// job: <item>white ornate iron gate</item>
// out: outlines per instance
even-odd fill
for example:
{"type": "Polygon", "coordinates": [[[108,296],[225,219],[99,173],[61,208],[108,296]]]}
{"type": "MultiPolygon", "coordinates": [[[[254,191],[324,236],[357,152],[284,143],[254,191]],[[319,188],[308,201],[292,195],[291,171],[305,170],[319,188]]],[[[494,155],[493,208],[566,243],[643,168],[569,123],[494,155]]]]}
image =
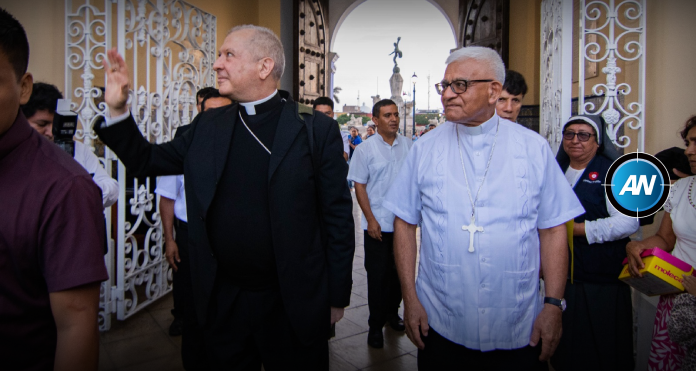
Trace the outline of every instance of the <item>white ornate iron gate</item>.
{"type": "MultiPolygon", "coordinates": [[[[163,143],[172,138],[176,128],[188,124],[196,113],[195,92],[202,87],[215,85],[215,74],[212,67],[216,54],[216,17],[180,0],[66,0],[66,38],[65,97],[73,101],[72,109],[79,114],[80,127],[75,137],[97,151],[108,172],[112,172],[113,153],[96,142],[93,126],[104,116],[103,91],[96,81],[106,81],[102,66],[106,51],[115,44],[131,69],[132,88],[129,100],[131,111],[143,135],[153,143],[163,143]]],[[[154,179],[128,179],[124,166],[119,161],[117,174],[120,190],[117,210],[106,209],[109,251],[105,258],[110,279],[102,284],[99,319],[100,331],[108,330],[111,326],[111,314],[115,312],[119,320],[126,319],[171,290],[171,270],[164,257],[161,225],[157,205],[159,201],[152,192],[155,186],[154,179]]]]}
{"type": "Polygon", "coordinates": [[[601,114],[607,124],[607,133],[617,147],[640,151],[644,151],[645,83],[646,13],[645,0],[578,0],[577,14],[573,14],[573,0],[542,0],[541,55],[541,133],[545,136],[555,151],[560,144],[560,132],[562,123],[570,117],[572,96],[577,95],[577,113],[601,114]],[[579,63],[577,70],[578,81],[576,89],[572,87],[574,73],[572,69],[573,52],[579,63]],[[573,42],[572,35],[574,17],[578,24],[577,35],[578,47],[574,52],[572,46],[573,42]],[[589,78],[605,79],[601,82],[588,80],[589,78]],[[587,71],[592,71],[593,76],[588,76],[587,71]],[[586,90],[586,83],[592,87],[586,90]],[[636,139],[636,143],[632,143],[632,138],[636,139]]]}
{"type": "MultiPolygon", "coordinates": [[[[599,63],[606,60],[606,65],[601,70],[606,77],[606,83],[595,84],[591,91],[593,95],[603,96],[602,103],[597,108],[593,102],[585,102],[584,84],[579,84],[578,103],[578,113],[600,114],[607,123],[607,131],[614,144],[621,148],[626,148],[632,143],[629,134],[619,136],[619,130],[627,128],[637,131],[637,151],[644,151],[645,66],[645,0],[630,0],[589,1],[581,0],[580,5],[580,45],[579,50],[581,60],[591,63],[599,63]],[[617,75],[623,71],[617,64],[617,60],[638,63],[638,70],[635,76],[625,76],[622,83],[617,84],[617,75]],[[637,97],[631,97],[631,77],[635,78],[637,97]],[[621,100],[632,101],[627,103],[621,100]]],[[[579,68],[579,81],[585,81],[585,68],[579,68]]]]}

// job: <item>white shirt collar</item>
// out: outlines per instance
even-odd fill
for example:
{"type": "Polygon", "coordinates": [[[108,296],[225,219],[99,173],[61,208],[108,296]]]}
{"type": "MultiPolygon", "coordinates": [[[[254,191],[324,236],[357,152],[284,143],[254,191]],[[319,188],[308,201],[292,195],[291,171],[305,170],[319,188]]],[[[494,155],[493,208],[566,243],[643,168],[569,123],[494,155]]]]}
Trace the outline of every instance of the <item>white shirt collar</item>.
{"type": "Polygon", "coordinates": [[[499,116],[495,112],[492,117],[488,120],[480,125],[473,127],[466,126],[461,124],[454,124],[462,128],[462,134],[475,136],[487,133],[494,128],[495,128],[499,120],[499,116]]]}
{"type": "MultiPolygon", "coordinates": [[[[383,143],[387,145],[390,145],[384,141],[384,138],[379,134],[375,134],[376,138],[377,139],[383,143]]],[[[393,146],[397,145],[399,141],[399,136],[401,136],[397,134],[395,139],[391,146],[393,146]]]]}
{"type": "Polygon", "coordinates": [[[243,103],[240,102],[240,105],[245,108],[247,115],[255,115],[256,111],[255,106],[263,103],[269,100],[277,94],[278,94],[278,90],[276,89],[273,93],[266,97],[262,99],[256,101],[243,103]]]}

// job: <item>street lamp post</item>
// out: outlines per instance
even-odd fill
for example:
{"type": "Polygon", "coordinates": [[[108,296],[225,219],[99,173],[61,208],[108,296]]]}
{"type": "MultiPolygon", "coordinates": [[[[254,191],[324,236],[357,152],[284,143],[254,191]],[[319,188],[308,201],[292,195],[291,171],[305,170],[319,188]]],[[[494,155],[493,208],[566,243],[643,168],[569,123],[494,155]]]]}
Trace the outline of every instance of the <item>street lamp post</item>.
{"type": "Polygon", "coordinates": [[[416,131],[416,104],[415,106],[416,98],[416,82],[417,76],[414,71],[413,77],[412,75],[413,87],[413,115],[412,119],[413,121],[412,130],[413,128],[412,135],[412,141],[416,131]]]}
{"type": "MultiPolygon", "coordinates": [[[[406,103],[404,100],[403,105],[404,110],[403,113],[403,124],[404,122],[403,129],[403,133],[401,133],[405,136],[406,135],[407,123],[406,116],[407,118],[407,110],[406,103]]],[[[401,96],[406,95],[405,90],[401,96]]]]}

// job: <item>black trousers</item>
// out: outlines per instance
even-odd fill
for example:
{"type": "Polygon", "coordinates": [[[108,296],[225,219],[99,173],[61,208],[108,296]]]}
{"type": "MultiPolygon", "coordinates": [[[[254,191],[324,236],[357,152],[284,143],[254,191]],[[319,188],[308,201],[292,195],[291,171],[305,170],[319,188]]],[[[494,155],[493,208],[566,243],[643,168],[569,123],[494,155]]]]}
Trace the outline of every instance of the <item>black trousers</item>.
{"type": "Polygon", "coordinates": [[[497,350],[485,352],[464,347],[443,337],[430,326],[427,338],[421,335],[425,345],[424,350],[418,350],[418,371],[462,370],[483,371],[506,371],[510,370],[521,371],[548,371],[548,363],[537,360],[541,351],[541,342],[535,347],[527,346],[522,348],[510,350],[497,350]]]}
{"type": "Polygon", "coordinates": [[[365,260],[364,265],[367,273],[368,285],[368,307],[370,312],[368,322],[370,328],[381,328],[390,317],[398,314],[398,310],[402,297],[401,287],[395,264],[393,245],[393,233],[389,232],[382,232],[382,241],[373,238],[364,230],[364,240],[365,260]]]}
{"type": "Polygon", "coordinates": [[[195,312],[190,267],[190,256],[188,248],[188,228],[187,223],[175,218],[174,224],[176,235],[175,240],[179,250],[179,256],[181,261],[177,264],[178,270],[173,273],[173,288],[174,310],[175,317],[183,319],[182,339],[181,350],[182,362],[185,369],[189,371],[194,370],[203,370],[207,368],[205,362],[206,358],[202,338],[203,336],[202,329],[198,324],[197,318],[195,312]]]}
{"type": "MultiPolygon", "coordinates": [[[[297,338],[284,308],[278,288],[259,291],[240,290],[225,283],[219,275],[210,305],[209,320],[204,331],[208,360],[212,370],[259,371],[262,364],[266,371],[329,371],[329,356],[327,336],[322,336],[308,344],[304,344],[297,338]]],[[[330,313],[328,305],[325,319],[327,335],[330,327],[330,313]]]]}

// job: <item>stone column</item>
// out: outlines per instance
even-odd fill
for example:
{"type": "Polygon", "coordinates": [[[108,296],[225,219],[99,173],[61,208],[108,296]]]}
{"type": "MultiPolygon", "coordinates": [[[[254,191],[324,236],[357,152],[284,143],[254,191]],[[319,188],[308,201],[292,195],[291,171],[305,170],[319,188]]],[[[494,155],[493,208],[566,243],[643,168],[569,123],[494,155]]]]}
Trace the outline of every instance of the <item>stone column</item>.
{"type": "Polygon", "coordinates": [[[390,99],[394,101],[397,105],[400,117],[404,118],[400,124],[400,127],[403,127],[407,113],[404,106],[404,102],[402,96],[403,78],[400,74],[396,66],[392,75],[389,80],[392,95],[391,95],[390,99]]]}

